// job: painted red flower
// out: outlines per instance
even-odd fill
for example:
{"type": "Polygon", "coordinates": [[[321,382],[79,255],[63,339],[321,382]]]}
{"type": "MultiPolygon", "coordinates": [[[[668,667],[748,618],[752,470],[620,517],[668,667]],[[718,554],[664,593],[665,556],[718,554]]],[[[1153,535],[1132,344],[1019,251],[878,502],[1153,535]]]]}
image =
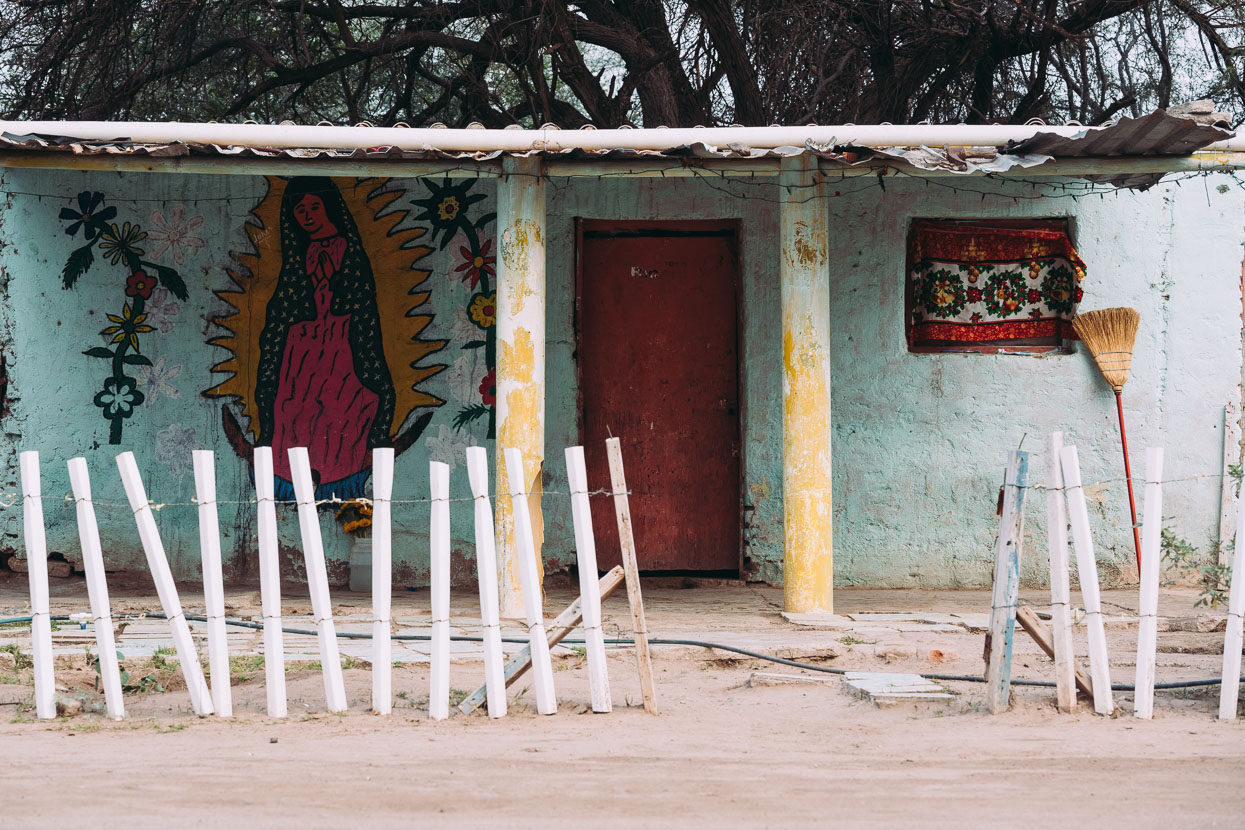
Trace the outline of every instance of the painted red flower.
{"type": "Polygon", "coordinates": [[[150,298],[156,283],[154,279],[147,275],[145,271],[139,270],[132,274],[127,280],[125,292],[126,296],[135,297],[140,297],[145,300],[150,298]]]}
{"type": "Polygon", "coordinates": [[[460,247],[460,252],[465,261],[456,268],[456,272],[463,272],[461,279],[465,282],[469,279],[471,288],[475,289],[482,275],[492,277],[495,273],[495,256],[489,256],[492,244],[491,240],[486,240],[474,255],[468,247],[460,247]]]}
{"type": "Polygon", "coordinates": [[[973,303],[980,302],[982,298],[982,293],[980,289],[975,287],[969,287],[967,290],[967,299],[969,303],[973,303]]]}
{"type": "Polygon", "coordinates": [[[494,406],[496,403],[496,375],[495,370],[490,370],[484,377],[479,386],[482,402],[486,406],[494,406]]]}
{"type": "Polygon", "coordinates": [[[1042,295],[1040,291],[1036,289],[1029,289],[1027,293],[1027,299],[1030,304],[1036,304],[1040,303],[1042,299],[1042,295]]]}

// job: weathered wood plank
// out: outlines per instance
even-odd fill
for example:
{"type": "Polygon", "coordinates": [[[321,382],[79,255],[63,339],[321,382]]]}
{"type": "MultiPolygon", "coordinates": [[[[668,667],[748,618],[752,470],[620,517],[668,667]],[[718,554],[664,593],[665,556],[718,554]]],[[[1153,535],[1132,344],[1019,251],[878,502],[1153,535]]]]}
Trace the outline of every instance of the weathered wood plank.
{"type": "Polygon", "coordinates": [[[986,674],[986,704],[989,712],[998,713],[1007,709],[1010,703],[1010,677],[1019,583],[1019,572],[1022,542],[1025,499],[1028,477],[1028,453],[1014,450],[1005,476],[1003,512],[995,551],[994,584],[992,596],[988,659],[986,674]]]}

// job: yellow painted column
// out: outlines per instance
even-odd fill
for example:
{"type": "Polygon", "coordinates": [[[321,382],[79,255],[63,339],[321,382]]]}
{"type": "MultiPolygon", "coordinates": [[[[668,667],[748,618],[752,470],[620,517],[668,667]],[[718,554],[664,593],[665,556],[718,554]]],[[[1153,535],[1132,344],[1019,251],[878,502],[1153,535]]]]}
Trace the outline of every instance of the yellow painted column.
{"type": "Polygon", "coordinates": [[[780,160],[780,278],[783,354],[783,472],[785,609],[789,612],[833,612],[833,560],[832,527],[830,339],[828,233],[828,207],[815,156],[805,154],[780,160]]]}
{"type": "MultiPolygon", "coordinates": [[[[502,450],[513,447],[522,451],[537,558],[540,575],[543,526],[540,500],[544,451],[546,277],[545,272],[546,192],[540,158],[503,158],[503,174],[498,184],[497,223],[501,235],[497,265],[497,325],[495,487],[497,494],[509,493],[509,478],[502,450]]],[[[513,619],[524,617],[512,507],[509,496],[499,496],[494,503],[501,617],[513,619]]]]}

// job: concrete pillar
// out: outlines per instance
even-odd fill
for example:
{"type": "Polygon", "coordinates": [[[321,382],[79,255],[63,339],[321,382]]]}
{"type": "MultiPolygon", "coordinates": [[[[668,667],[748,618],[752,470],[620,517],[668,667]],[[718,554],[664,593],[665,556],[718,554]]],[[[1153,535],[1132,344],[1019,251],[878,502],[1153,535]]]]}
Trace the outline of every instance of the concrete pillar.
{"type": "MultiPolygon", "coordinates": [[[[501,235],[497,265],[497,321],[495,493],[510,492],[503,450],[514,447],[522,452],[524,464],[539,571],[543,534],[543,525],[540,501],[544,447],[546,279],[545,271],[546,193],[540,158],[504,158],[503,175],[498,184],[497,223],[501,235]]],[[[497,497],[495,504],[500,609],[504,618],[523,618],[524,612],[514,534],[515,525],[510,498],[497,497]]]]}
{"type": "Polygon", "coordinates": [[[817,171],[817,158],[809,154],[781,159],[780,178],[780,276],[783,353],[783,472],[785,609],[789,612],[832,612],[833,560],[832,533],[831,416],[828,226],[828,204],[817,171]]]}

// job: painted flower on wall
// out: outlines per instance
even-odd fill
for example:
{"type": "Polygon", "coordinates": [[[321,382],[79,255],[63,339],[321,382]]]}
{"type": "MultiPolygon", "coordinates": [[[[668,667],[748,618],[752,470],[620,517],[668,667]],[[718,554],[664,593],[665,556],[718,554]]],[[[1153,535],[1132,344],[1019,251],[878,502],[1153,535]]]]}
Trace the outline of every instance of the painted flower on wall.
{"type": "MultiPolygon", "coordinates": [[[[430,193],[424,199],[412,199],[414,204],[423,210],[414,217],[416,221],[427,222],[432,226],[431,241],[440,240],[439,248],[443,250],[459,231],[466,233],[469,239],[475,241],[478,231],[495,218],[495,214],[486,214],[473,221],[470,217],[470,208],[486,198],[486,194],[470,192],[476,183],[476,179],[463,179],[456,185],[449,177],[438,181],[429,178],[419,180],[430,193]]],[[[471,245],[471,251],[479,251],[479,243],[471,245]]]]}
{"type": "Polygon", "coordinates": [[[126,221],[119,225],[112,221],[118,214],[115,208],[105,206],[105,196],[98,192],[83,192],[77,195],[77,208],[62,208],[59,218],[70,223],[65,232],[73,238],[81,230],[86,242],[70,253],[61,272],[61,283],[66,290],[72,290],[95,264],[95,248],[109,261],[126,269],[124,283],[114,283],[124,294],[121,314],[106,314],[110,324],[100,332],[106,344],[84,349],[83,354],[89,357],[109,361],[110,374],[93,400],[109,424],[109,444],[121,444],[123,425],[151,393],[168,394],[168,382],[181,368],[167,369],[162,362],[158,371],[151,375],[152,360],[140,351],[141,336],[158,330],[165,334],[172,330],[172,318],[180,312],[180,306],[168,300],[170,294],[182,300],[189,298],[186,286],[176,269],[143,259],[145,251],[139,244],[149,236],[138,224],[126,221]],[[139,390],[137,379],[126,373],[136,370],[143,375],[144,389],[139,390]]]}
{"type": "Polygon", "coordinates": [[[110,377],[104,381],[104,387],[94,398],[94,404],[104,410],[106,417],[111,419],[120,418],[128,418],[132,416],[134,407],[141,405],[145,399],[145,395],[137,389],[135,380],[128,377],[110,377]]]}
{"type": "Polygon", "coordinates": [[[487,295],[483,294],[474,295],[468,308],[468,312],[473,322],[482,329],[489,329],[495,325],[497,316],[496,307],[496,294],[492,293],[487,295]]]}
{"type": "Polygon", "coordinates": [[[482,277],[495,277],[495,267],[496,257],[490,255],[492,240],[485,240],[478,250],[474,252],[466,247],[460,247],[460,253],[465,261],[456,268],[456,272],[462,272],[462,282],[470,281],[470,288],[474,290],[482,277]]]}
{"type": "Polygon", "coordinates": [[[186,207],[182,204],[177,204],[171,209],[167,219],[161,211],[152,212],[150,219],[155,227],[148,232],[151,240],[156,243],[152,253],[152,257],[161,258],[168,252],[176,264],[184,266],[187,249],[202,249],[205,244],[204,240],[194,234],[204,223],[204,217],[196,216],[186,219],[186,207]]]}
{"type": "Polygon", "coordinates": [[[476,440],[474,436],[442,424],[435,435],[430,434],[425,441],[430,460],[445,463],[453,470],[457,463],[465,459],[465,448],[476,445],[476,440]]]}
{"type": "MultiPolygon", "coordinates": [[[[478,351],[465,351],[457,358],[444,375],[449,389],[450,397],[457,402],[466,403],[474,403],[476,395],[476,390],[482,377],[486,371],[478,351]]],[[[479,332],[472,327],[471,336],[479,332]]]]}
{"type": "Polygon", "coordinates": [[[156,433],[155,453],[157,461],[166,464],[173,475],[180,479],[193,469],[193,451],[203,448],[194,428],[174,424],[156,433]]]}
{"type": "Polygon", "coordinates": [[[155,285],[155,281],[147,275],[145,271],[140,270],[131,275],[127,280],[125,294],[130,297],[141,297],[145,299],[150,298],[155,285]]]}
{"type": "Polygon", "coordinates": [[[109,225],[109,230],[101,234],[99,245],[101,253],[114,265],[136,261],[145,253],[144,249],[138,247],[138,243],[147,238],[148,234],[138,225],[127,221],[120,228],[116,223],[109,225]]]}
{"type": "Polygon", "coordinates": [[[495,406],[496,402],[496,375],[495,370],[491,370],[485,375],[478,388],[483,404],[490,407],[495,406]]]}
{"type": "Polygon", "coordinates": [[[168,366],[166,356],[160,356],[150,365],[138,367],[136,371],[138,387],[143,391],[149,401],[161,395],[171,398],[180,398],[180,392],[172,383],[182,372],[182,366],[168,366]]]}
{"type": "Polygon", "coordinates": [[[175,318],[180,314],[181,308],[180,304],[173,300],[169,291],[161,287],[156,287],[152,292],[146,303],[145,312],[148,316],[147,323],[153,326],[162,334],[168,334],[173,330],[175,318]]]}
{"type": "Polygon", "coordinates": [[[77,195],[78,211],[71,208],[61,208],[59,219],[72,222],[64,232],[71,237],[76,235],[80,228],[87,242],[93,240],[99,232],[100,224],[106,224],[117,216],[117,208],[110,206],[100,209],[105,197],[101,192],[84,192],[77,195]]]}

